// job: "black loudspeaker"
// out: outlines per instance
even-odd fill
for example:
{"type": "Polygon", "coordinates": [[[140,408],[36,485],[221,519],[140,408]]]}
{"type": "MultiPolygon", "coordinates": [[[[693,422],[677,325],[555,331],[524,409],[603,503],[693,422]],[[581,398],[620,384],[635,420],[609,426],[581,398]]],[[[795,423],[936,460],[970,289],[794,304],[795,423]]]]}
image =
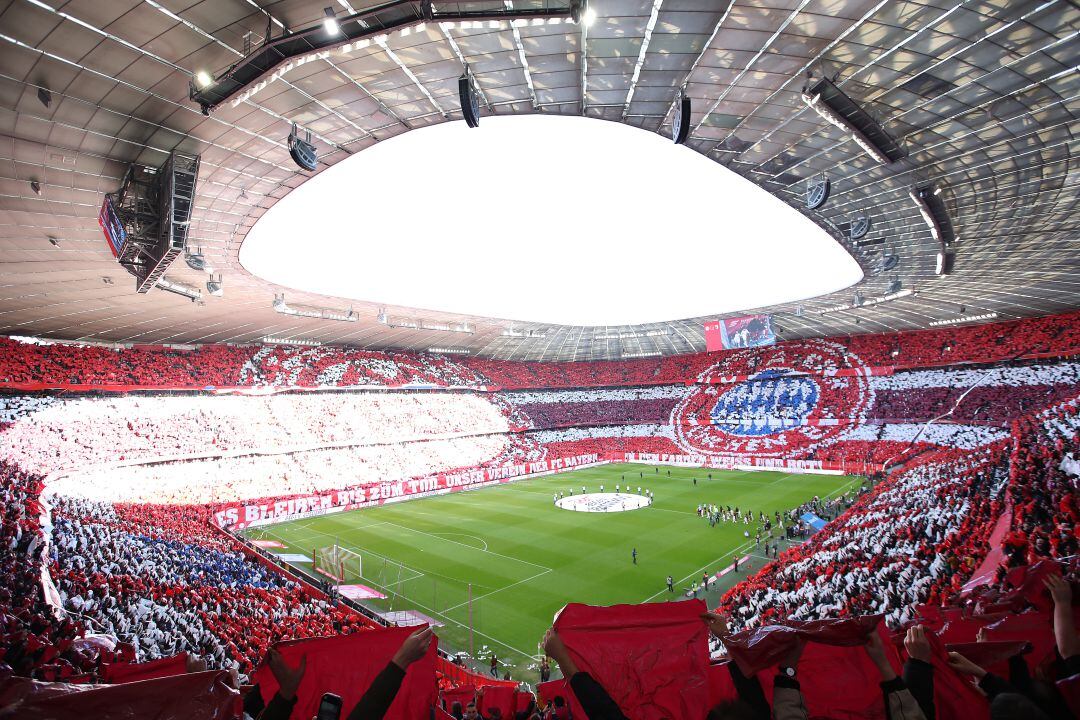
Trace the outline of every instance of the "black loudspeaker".
{"type": "Polygon", "coordinates": [[[314,171],[317,166],[317,151],[314,145],[310,141],[310,132],[307,132],[305,139],[301,139],[298,135],[297,128],[293,123],[293,127],[288,139],[288,145],[290,154],[295,163],[302,169],[310,171],[314,171]]]}
{"type": "Polygon", "coordinates": [[[676,104],[672,125],[672,139],[675,144],[684,144],[689,135],[691,122],[691,100],[684,92],[680,91],[676,104]]]}
{"type": "Polygon", "coordinates": [[[479,126],[479,101],[478,94],[473,86],[471,74],[467,73],[460,76],[458,83],[460,104],[463,115],[468,127],[475,128],[479,126]]]}

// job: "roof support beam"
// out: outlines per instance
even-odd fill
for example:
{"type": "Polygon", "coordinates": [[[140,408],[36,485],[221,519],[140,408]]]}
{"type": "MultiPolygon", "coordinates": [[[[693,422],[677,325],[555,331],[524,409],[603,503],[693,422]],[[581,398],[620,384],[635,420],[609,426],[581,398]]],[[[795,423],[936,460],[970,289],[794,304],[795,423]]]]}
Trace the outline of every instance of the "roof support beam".
{"type": "Polygon", "coordinates": [[[664,0],[654,0],[650,16],[645,28],[642,43],[632,76],[629,88],[621,116],[621,120],[625,120],[639,79],[641,70],[647,55],[648,49],[663,1],[664,0]]]}

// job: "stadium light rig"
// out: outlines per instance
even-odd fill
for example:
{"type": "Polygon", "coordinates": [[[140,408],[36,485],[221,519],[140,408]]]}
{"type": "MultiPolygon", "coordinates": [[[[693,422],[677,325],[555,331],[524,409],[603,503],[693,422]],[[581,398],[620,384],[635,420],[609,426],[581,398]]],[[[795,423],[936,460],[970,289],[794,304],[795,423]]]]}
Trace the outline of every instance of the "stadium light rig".
{"type": "Polygon", "coordinates": [[[853,100],[827,78],[822,78],[812,88],[804,89],[801,95],[806,105],[829,123],[837,127],[852,138],[871,158],[880,164],[887,165],[906,156],[904,150],[886,130],[853,100]]]}
{"type": "Polygon", "coordinates": [[[391,328],[421,330],[473,335],[476,331],[468,322],[450,323],[445,323],[427,320],[420,318],[393,318],[383,310],[379,312],[376,318],[377,322],[391,328]]]}
{"type": "MultiPolygon", "coordinates": [[[[935,321],[929,323],[929,326],[934,327],[953,325],[986,320],[996,319],[999,315],[996,311],[977,315],[964,316],[955,318],[935,321]]],[[[951,345],[948,349],[951,350],[951,345]]]]}
{"type": "Polygon", "coordinates": [[[638,338],[645,337],[657,337],[670,335],[672,331],[665,329],[657,329],[644,332],[635,332],[615,333],[595,335],[593,339],[598,340],[617,340],[638,338]]]}
{"type": "Polygon", "coordinates": [[[386,0],[371,7],[358,10],[339,0],[346,14],[335,13],[333,7],[325,7],[323,16],[306,28],[290,29],[271,15],[268,20],[281,30],[281,34],[273,37],[269,31],[261,44],[245,42],[243,56],[226,68],[204,78],[198,72],[189,79],[189,98],[207,115],[227,101],[235,107],[300,65],[339,54],[347,57],[356,49],[365,49],[374,43],[384,46],[390,35],[405,37],[424,30],[431,23],[447,28],[475,29],[550,25],[571,22],[589,23],[596,18],[595,12],[589,9],[587,0],[546,0],[542,3],[482,3],[418,2],[414,0],[386,0]]]}
{"type": "Polygon", "coordinates": [[[644,351],[640,352],[621,353],[620,358],[634,358],[657,357],[664,355],[659,351],[644,351]]]}
{"type": "Polygon", "coordinates": [[[430,347],[426,350],[431,353],[438,354],[465,355],[471,354],[470,350],[463,348],[430,347]]]}
{"type": "Polygon", "coordinates": [[[323,344],[318,341],[307,339],[266,336],[261,339],[261,343],[271,345],[305,346],[310,347],[320,346],[323,344]]]}
{"type": "Polygon", "coordinates": [[[506,338],[525,339],[531,338],[542,339],[546,337],[546,331],[540,330],[518,330],[512,327],[502,330],[501,336],[506,338]]]}
{"type": "Polygon", "coordinates": [[[941,187],[926,186],[914,187],[909,190],[909,195],[916,204],[934,240],[938,243],[939,247],[935,257],[935,274],[940,276],[952,273],[956,253],[948,247],[955,241],[955,237],[950,217],[944,202],[940,197],[941,187]]]}
{"type": "Polygon", "coordinates": [[[156,283],[154,287],[188,298],[193,302],[198,302],[202,300],[202,293],[200,289],[162,277],[156,283]]]}
{"type": "Polygon", "coordinates": [[[330,308],[324,308],[300,305],[288,305],[285,301],[285,297],[283,293],[275,296],[271,306],[277,313],[293,316],[347,322],[357,322],[358,314],[350,308],[344,312],[330,308]]]}
{"type": "Polygon", "coordinates": [[[860,293],[856,293],[856,300],[853,302],[830,307],[818,311],[818,315],[822,315],[864,307],[871,306],[899,299],[913,295],[914,291],[910,289],[905,289],[887,294],[877,298],[865,298],[860,293]]]}
{"type": "Polygon", "coordinates": [[[324,10],[324,15],[323,26],[329,36],[337,36],[340,32],[340,27],[333,7],[326,7],[324,10]]]}

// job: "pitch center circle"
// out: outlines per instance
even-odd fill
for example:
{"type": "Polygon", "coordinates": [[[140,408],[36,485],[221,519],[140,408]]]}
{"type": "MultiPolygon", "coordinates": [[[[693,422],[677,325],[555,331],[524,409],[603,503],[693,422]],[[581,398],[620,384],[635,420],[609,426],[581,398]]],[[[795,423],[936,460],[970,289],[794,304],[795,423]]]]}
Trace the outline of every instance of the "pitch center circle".
{"type": "Polygon", "coordinates": [[[561,509],[582,512],[596,513],[629,511],[644,508],[651,504],[651,500],[643,495],[620,493],[590,493],[588,494],[562,497],[555,501],[555,505],[561,509]]]}

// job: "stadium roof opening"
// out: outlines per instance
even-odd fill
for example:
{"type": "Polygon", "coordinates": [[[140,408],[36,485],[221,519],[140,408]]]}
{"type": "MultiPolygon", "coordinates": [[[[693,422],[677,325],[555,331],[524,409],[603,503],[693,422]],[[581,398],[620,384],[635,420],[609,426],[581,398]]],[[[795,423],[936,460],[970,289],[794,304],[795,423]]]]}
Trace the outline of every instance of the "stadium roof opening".
{"type": "Polygon", "coordinates": [[[387,305],[514,320],[570,325],[629,325],[698,317],[799,300],[846,288],[863,277],[857,262],[822,229],[769,193],[700,154],[653,133],[616,123],[578,117],[536,116],[484,117],[478,130],[456,121],[412,131],[379,143],[323,171],[283,198],[260,218],[241,247],[240,260],[249,271],[281,286],[387,305]]]}

